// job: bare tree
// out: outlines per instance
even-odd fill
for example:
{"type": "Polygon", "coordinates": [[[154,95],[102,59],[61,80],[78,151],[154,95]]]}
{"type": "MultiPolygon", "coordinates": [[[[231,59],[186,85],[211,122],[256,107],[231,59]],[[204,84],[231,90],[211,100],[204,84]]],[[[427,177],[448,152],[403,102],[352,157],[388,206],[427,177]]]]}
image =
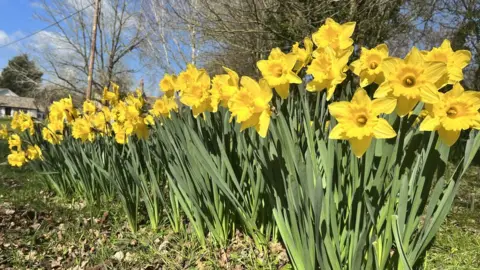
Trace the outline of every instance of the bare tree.
{"type": "MultiPolygon", "coordinates": [[[[43,11],[36,16],[49,23],[56,23],[56,30],[51,32],[43,32],[40,36],[44,39],[48,39],[48,43],[44,42],[33,45],[42,66],[51,77],[50,82],[64,87],[73,92],[83,93],[87,84],[89,47],[91,39],[91,26],[94,9],[92,0],[42,0],[43,11]],[[58,23],[68,14],[74,15],[64,22],[58,23]]],[[[138,13],[139,7],[138,3],[126,0],[104,0],[101,7],[102,12],[98,26],[97,50],[93,80],[94,92],[100,90],[114,81],[126,87],[130,86],[132,76],[137,70],[133,68],[129,68],[126,60],[142,43],[145,39],[138,13]]]]}
{"type": "MultiPolygon", "coordinates": [[[[194,1],[190,7],[189,3],[181,1],[176,1],[174,5],[176,9],[170,8],[172,7],[168,0],[144,0],[142,3],[142,19],[145,23],[146,41],[141,45],[142,57],[142,63],[149,68],[144,69],[151,81],[159,81],[164,73],[174,73],[185,68],[188,63],[193,63],[198,62],[198,57],[201,57],[203,53],[202,49],[205,44],[196,30],[196,25],[192,23],[187,23],[178,16],[177,12],[184,14],[193,14],[192,6],[195,6],[194,1]]],[[[196,20],[192,17],[192,21],[196,20]]]]}
{"type": "Polygon", "coordinates": [[[408,5],[414,1],[400,0],[373,0],[367,1],[351,0],[217,0],[144,0],[144,16],[152,31],[148,48],[144,48],[149,55],[155,55],[163,65],[168,65],[175,57],[183,59],[182,63],[198,61],[211,70],[219,71],[222,65],[230,66],[245,75],[256,75],[255,62],[266,57],[272,47],[279,47],[286,51],[294,42],[299,41],[317,30],[327,17],[332,17],[340,22],[357,21],[357,27],[354,38],[357,45],[370,47],[390,39],[396,35],[410,31],[414,26],[419,15],[427,12],[428,5],[408,5]],[[190,58],[186,53],[192,51],[196,51],[190,58]],[[405,11],[406,6],[410,8],[410,12],[405,11]]]}

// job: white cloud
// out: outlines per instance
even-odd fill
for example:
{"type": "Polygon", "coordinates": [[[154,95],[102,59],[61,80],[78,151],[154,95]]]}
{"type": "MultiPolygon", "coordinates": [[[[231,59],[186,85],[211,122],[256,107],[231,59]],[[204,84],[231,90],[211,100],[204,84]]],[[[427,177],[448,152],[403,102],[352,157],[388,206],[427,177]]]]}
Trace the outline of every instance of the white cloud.
{"type": "Polygon", "coordinates": [[[2,30],[0,30],[0,45],[4,45],[10,42],[10,38],[6,32],[2,30]]]}
{"type": "Polygon", "coordinates": [[[34,1],[30,3],[30,6],[35,9],[43,9],[44,7],[42,3],[40,2],[34,1]]]}

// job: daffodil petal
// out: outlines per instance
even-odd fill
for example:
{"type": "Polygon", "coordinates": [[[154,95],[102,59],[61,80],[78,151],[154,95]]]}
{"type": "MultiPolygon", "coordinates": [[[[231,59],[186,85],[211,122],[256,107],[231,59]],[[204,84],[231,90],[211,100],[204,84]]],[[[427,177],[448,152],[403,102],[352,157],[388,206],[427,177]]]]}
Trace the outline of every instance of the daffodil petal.
{"type": "Polygon", "coordinates": [[[270,122],[271,112],[270,110],[266,110],[262,112],[259,118],[258,122],[255,127],[258,134],[263,138],[265,138],[267,134],[270,122]]]}
{"type": "Polygon", "coordinates": [[[415,47],[414,46],[410,52],[409,52],[405,58],[405,62],[408,64],[416,65],[423,64],[424,61],[423,56],[419,50],[415,47]]]}
{"type": "Polygon", "coordinates": [[[460,130],[456,131],[450,130],[445,130],[444,128],[440,128],[439,130],[438,128],[438,133],[440,137],[440,138],[446,145],[451,146],[457,141],[460,135],[460,130]]]}
{"type": "Polygon", "coordinates": [[[437,129],[440,125],[440,121],[438,117],[433,117],[429,115],[425,117],[425,118],[420,125],[420,131],[432,131],[437,129]]]}
{"type": "Polygon", "coordinates": [[[364,137],[361,139],[353,138],[349,139],[349,142],[351,146],[352,150],[356,157],[360,158],[366,152],[370,145],[371,144],[372,136],[366,136],[368,137],[364,137]]]}
{"type": "Polygon", "coordinates": [[[392,97],[385,97],[387,98],[382,98],[373,100],[372,103],[372,108],[374,115],[378,115],[382,113],[389,114],[393,112],[394,111],[397,104],[397,99],[392,97]]]}
{"type": "Polygon", "coordinates": [[[330,132],[329,137],[329,139],[347,139],[346,135],[345,137],[344,129],[341,124],[337,124],[330,132]]]}
{"type": "Polygon", "coordinates": [[[349,67],[350,67],[350,69],[355,75],[360,76],[361,68],[361,64],[360,60],[355,60],[357,61],[352,62],[349,67]]]}
{"type": "Polygon", "coordinates": [[[459,51],[455,51],[454,54],[453,59],[454,65],[462,69],[468,65],[470,63],[471,59],[472,56],[470,51],[466,50],[457,50],[459,51]]]}
{"type": "Polygon", "coordinates": [[[387,97],[387,95],[393,90],[388,82],[384,82],[378,87],[374,94],[374,98],[382,98],[387,97]]]}
{"type": "Polygon", "coordinates": [[[385,139],[392,138],[396,136],[396,132],[386,120],[382,118],[379,118],[377,123],[374,128],[373,133],[375,138],[381,139],[385,139]]]}
{"type": "Polygon", "coordinates": [[[446,64],[442,62],[426,62],[425,64],[426,66],[423,75],[429,81],[434,83],[441,79],[447,72],[446,64]]]}
{"type": "Polygon", "coordinates": [[[353,97],[352,98],[351,102],[354,103],[361,104],[367,106],[371,103],[371,101],[366,91],[362,88],[358,88],[355,92],[353,97]]]}
{"type": "Polygon", "coordinates": [[[424,103],[428,103],[432,104],[437,103],[440,99],[440,94],[434,84],[426,83],[426,84],[422,86],[420,93],[421,99],[424,103]]]}
{"type": "Polygon", "coordinates": [[[349,112],[349,107],[350,102],[342,101],[338,102],[335,102],[329,105],[328,108],[329,111],[331,115],[337,119],[339,119],[343,117],[348,116],[349,112]]]}
{"type": "Polygon", "coordinates": [[[397,108],[396,106],[397,114],[400,116],[404,116],[408,114],[417,104],[419,101],[419,99],[408,99],[402,96],[400,96],[397,100],[397,108]]]}
{"type": "Polygon", "coordinates": [[[275,87],[275,89],[278,94],[282,99],[286,99],[287,98],[289,94],[289,90],[290,84],[288,83],[280,85],[279,85],[275,87]]]}

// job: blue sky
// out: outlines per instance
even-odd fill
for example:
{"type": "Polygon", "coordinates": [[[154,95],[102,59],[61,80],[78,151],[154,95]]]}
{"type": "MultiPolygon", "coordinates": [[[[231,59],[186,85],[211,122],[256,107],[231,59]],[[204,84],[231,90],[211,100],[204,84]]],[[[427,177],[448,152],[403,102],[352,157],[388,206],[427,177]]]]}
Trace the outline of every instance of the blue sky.
{"type": "MultiPolygon", "coordinates": [[[[38,7],[36,7],[35,1],[29,0],[0,0],[0,46],[8,42],[15,40],[40,29],[48,25],[43,22],[34,18],[34,14],[38,7]]],[[[20,53],[18,47],[12,46],[0,48],[0,69],[6,66],[10,58],[20,53]]],[[[23,42],[28,42],[28,39],[23,42]]]]}
{"type": "MultiPolygon", "coordinates": [[[[49,25],[47,23],[35,18],[35,14],[44,12],[39,2],[43,0],[0,0],[0,47],[11,42],[43,29],[49,25]]],[[[31,51],[32,47],[47,46],[54,44],[54,40],[49,40],[48,35],[45,39],[45,32],[51,33],[58,32],[57,28],[54,26],[47,29],[42,33],[26,39],[16,44],[6,47],[0,48],[0,71],[6,66],[9,60],[16,55],[23,53],[30,54],[34,60],[39,55],[31,51]]],[[[163,72],[153,75],[150,69],[144,67],[136,54],[132,54],[124,59],[127,66],[138,70],[133,76],[133,87],[136,87],[141,78],[145,79],[146,92],[152,95],[158,95],[158,83],[163,76],[163,72]]],[[[184,49],[186,56],[190,54],[190,50],[181,41],[180,48],[184,49]]],[[[171,63],[174,72],[178,73],[182,68],[171,63]]],[[[44,79],[51,78],[47,71],[44,75],[44,79]]],[[[177,46],[173,43],[169,45],[173,48],[177,46]]],[[[89,0],[77,0],[80,2],[89,0]]],[[[43,63],[36,63],[40,66],[43,63]]]]}
{"type": "MultiPolygon", "coordinates": [[[[0,47],[4,45],[38,31],[48,26],[48,23],[47,23],[35,18],[35,13],[42,13],[41,3],[40,5],[38,0],[0,0],[0,47]]],[[[35,37],[28,38],[14,45],[0,48],[0,71],[8,64],[8,60],[17,55],[23,53],[29,53],[27,48],[34,42],[36,37],[38,42],[38,34],[35,37]]],[[[135,85],[139,81],[142,75],[138,73],[134,75],[135,85]]],[[[132,63],[131,59],[127,59],[127,63],[135,67],[138,63],[132,63]]],[[[55,32],[58,30],[54,27],[49,27],[47,31],[55,32]]],[[[42,43],[48,44],[48,41],[42,41],[42,43]]],[[[44,76],[48,76],[46,73],[44,76]]]]}

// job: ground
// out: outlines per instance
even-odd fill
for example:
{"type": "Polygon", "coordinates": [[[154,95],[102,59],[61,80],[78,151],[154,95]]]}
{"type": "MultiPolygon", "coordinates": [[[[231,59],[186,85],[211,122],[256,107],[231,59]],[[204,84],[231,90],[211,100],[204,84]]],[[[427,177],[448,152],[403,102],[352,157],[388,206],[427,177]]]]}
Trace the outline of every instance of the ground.
{"type": "MultiPolygon", "coordinates": [[[[239,234],[227,249],[222,250],[209,243],[207,249],[202,248],[190,233],[175,234],[165,226],[155,233],[145,228],[135,235],[130,233],[123,219],[117,219],[121,214],[115,205],[91,208],[78,201],[65,201],[54,196],[48,191],[43,183],[33,172],[10,168],[4,165],[0,165],[0,269],[51,268],[64,269],[72,267],[91,269],[159,269],[291,269],[285,250],[279,243],[272,243],[267,250],[261,251],[255,248],[251,240],[239,234]]],[[[425,261],[425,269],[480,269],[480,202],[480,169],[474,168],[463,181],[460,191],[451,214],[443,225],[425,261]]],[[[0,154],[7,149],[5,143],[0,143],[0,154]]],[[[0,164],[6,161],[3,153],[0,157],[0,164]]]]}

